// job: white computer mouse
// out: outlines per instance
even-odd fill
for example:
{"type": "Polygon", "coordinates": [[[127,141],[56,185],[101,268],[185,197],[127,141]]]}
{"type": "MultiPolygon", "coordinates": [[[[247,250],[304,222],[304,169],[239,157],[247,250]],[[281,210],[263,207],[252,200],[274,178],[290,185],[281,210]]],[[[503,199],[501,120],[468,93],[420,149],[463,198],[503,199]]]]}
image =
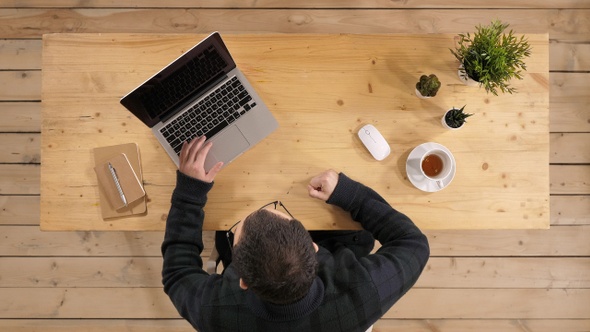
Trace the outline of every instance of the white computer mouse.
{"type": "Polygon", "coordinates": [[[367,124],[360,129],[358,133],[359,138],[371,154],[376,160],[380,161],[387,157],[391,152],[389,144],[387,142],[378,130],[371,124],[367,124]]]}

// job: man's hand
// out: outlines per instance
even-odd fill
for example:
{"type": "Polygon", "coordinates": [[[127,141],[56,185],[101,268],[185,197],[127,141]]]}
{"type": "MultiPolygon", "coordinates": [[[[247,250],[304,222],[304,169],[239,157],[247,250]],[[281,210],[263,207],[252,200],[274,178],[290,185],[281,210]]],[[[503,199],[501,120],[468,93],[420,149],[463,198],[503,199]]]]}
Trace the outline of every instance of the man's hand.
{"type": "Polygon", "coordinates": [[[208,171],[204,170],[204,163],[212,144],[211,142],[204,144],[207,137],[203,136],[195,139],[188,143],[184,141],[179,158],[180,163],[179,168],[180,172],[186,175],[205,182],[211,183],[223,165],[223,162],[219,162],[208,171]]]}
{"type": "Polygon", "coordinates": [[[327,201],[333,192],[338,182],[339,177],[337,172],[330,169],[312,178],[308,186],[308,191],[310,196],[316,198],[327,201]]]}

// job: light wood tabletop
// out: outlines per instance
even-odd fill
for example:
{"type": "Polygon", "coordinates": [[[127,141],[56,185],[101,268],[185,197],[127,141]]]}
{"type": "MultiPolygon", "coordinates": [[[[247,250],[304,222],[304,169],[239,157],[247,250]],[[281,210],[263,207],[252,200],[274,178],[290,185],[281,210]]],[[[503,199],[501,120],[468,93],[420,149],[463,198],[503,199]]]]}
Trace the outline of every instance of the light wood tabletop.
{"type": "MultiPolygon", "coordinates": [[[[342,172],[376,190],[394,207],[407,215],[419,226],[426,229],[525,229],[549,227],[549,113],[548,36],[544,34],[527,34],[532,50],[523,79],[510,81],[518,93],[493,96],[482,88],[465,86],[457,76],[458,63],[448,49],[455,46],[455,34],[400,35],[392,34],[353,35],[323,34],[284,34],[222,35],[233,57],[279,122],[280,128],[223,169],[217,177],[206,207],[205,230],[225,229],[260,206],[278,199],[309,229],[351,229],[359,226],[338,209],[308,196],[306,184],[315,175],[329,168],[342,172]],[[408,179],[406,163],[413,149],[426,142],[440,143],[451,151],[456,161],[456,173],[450,184],[441,191],[429,193],[417,189],[408,179]],[[373,124],[390,144],[392,153],[382,161],[374,160],[355,134],[365,124],[373,124]],[[424,100],[416,97],[413,88],[421,75],[433,73],[439,77],[443,85],[435,98],[424,100]],[[454,131],[443,128],[440,120],[447,108],[464,106],[467,113],[474,113],[462,129],[454,131]]],[[[176,168],[148,128],[118,103],[120,98],[198,42],[207,35],[103,34],[52,34],[43,36],[42,92],[41,223],[42,230],[163,230],[176,180],[176,168]],[[144,185],[148,197],[147,214],[105,221],[101,217],[97,182],[92,151],[95,147],[137,142],[141,155],[144,185]]]]}

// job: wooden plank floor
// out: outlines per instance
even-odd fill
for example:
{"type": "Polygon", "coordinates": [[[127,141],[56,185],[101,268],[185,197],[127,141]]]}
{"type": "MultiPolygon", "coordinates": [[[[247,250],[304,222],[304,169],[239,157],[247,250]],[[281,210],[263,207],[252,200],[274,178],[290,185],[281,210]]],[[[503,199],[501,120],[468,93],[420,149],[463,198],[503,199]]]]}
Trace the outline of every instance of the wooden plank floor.
{"type": "MultiPolygon", "coordinates": [[[[472,31],[476,24],[499,18],[509,23],[518,33],[548,32],[550,39],[550,144],[551,230],[493,231],[427,231],[432,247],[432,257],[419,283],[375,327],[374,331],[507,332],[590,331],[590,107],[590,0],[501,0],[493,1],[453,0],[362,1],[326,0],[310,2],[268,0],[250,1],[179,0],[173,2],[146,0],[5,0],[0,2],[0,300],[0,331],[191,331],[190,326],[179,317],[162,290],[160,282],[162,232],[39,232],[41,67],[41,35],[55,32],[121,32],[204,33],[216,30],[227,33],[255,32],[392,33],[454,33],[472,31]]],[[[207,234],[207,248],[211,246],[211,234],[207,234]]]]}

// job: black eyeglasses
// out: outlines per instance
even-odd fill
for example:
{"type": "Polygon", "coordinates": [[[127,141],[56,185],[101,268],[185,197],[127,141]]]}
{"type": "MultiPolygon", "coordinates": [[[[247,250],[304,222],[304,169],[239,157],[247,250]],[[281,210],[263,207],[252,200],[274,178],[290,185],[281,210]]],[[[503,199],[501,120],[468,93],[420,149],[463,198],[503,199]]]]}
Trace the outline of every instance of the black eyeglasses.
{"type": "MultiPolygon", "coordinates": [[[[274,206],[275,211],[278,207],[279,207],[283,209],[285,213],[289,215],[290,217],[294,219],[293,215],[291,214],[282,202],[277,200],[266,204],[255,211],[258,211],[264,209],[270,206],[274,206]]],[[[234,235],[233,230],[243,221],[241,220],[237,222],[232,226],[230,228],[226,233],[226,238],[228,242],[229,248],[233,250],[233,245],[234,235]]]]}

